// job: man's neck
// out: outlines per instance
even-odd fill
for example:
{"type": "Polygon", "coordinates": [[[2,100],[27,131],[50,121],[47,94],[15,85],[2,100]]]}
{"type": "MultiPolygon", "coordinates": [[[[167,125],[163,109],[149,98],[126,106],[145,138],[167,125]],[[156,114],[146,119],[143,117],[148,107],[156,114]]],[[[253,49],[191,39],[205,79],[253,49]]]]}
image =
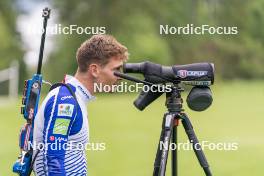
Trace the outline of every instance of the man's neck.
{"type": "Polygon", "coordinates": [[[77,80],[81,82],[88,91],[93,95],[94,95],[93,82],[93,80],[88,74],[84,74],[77,71],[75,75],[74,76],[77,80]]]}

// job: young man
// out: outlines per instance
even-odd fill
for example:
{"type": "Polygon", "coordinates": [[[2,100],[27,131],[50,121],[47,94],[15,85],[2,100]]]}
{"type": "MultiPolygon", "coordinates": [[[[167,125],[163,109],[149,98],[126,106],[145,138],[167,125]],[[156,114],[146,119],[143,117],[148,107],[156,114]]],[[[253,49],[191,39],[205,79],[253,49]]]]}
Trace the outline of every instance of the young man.
{"type": "Polygon", "coordinates": [[[33,140],[37,146],[44,146],[43,150],[34,151],[33,159],[36,155],[34,166],[35,175],[39,176],[60,176],[71,175],[84,176],[87,174],[87,170],[85,154],[85,145],[88,141],[89,137],[89,131],[86,106],[89,101],[93,99],[94,91],[94,84],[111,85],[116,84],[120,80],[113,75],[113,71],[118,71],[122,68],[123,62],[128,58],[127,48],[118,42],[114,37],[107,35],[95,35],[81,45],[76,54],[78,68],[74,77],[67,75],[64,80],[65,83],[70,86],[71,90],[75,93],[78,103],[76,101],[66,86],[62,86],[58,87],[49,92],[47,96],[44,100],[38,112],[34,122],[34,127],[33,140]]]}

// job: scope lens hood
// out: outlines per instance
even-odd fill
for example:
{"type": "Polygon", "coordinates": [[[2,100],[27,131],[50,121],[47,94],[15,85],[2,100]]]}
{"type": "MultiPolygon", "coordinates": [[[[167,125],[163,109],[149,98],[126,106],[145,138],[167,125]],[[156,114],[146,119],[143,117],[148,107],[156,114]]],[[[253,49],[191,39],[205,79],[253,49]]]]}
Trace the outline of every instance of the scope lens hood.
{"type": "Polygon", "coordinates": [[[186,99],[189,108],[195,111],[203,111],[207,109],[211,105],[213,100],[212,95],[212,93],[209,87],[205,86],[201,87],[202,86],[194,86],[187,97],[187,101],[186,99]]]}

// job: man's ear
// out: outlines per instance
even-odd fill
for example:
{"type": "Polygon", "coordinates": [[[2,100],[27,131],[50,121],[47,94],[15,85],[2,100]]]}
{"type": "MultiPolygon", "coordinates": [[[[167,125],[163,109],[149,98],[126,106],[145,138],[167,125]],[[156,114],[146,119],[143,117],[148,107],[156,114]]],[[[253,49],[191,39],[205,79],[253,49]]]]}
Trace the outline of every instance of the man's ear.
{"type": "Polygon", "coordinates": [[[99,65],[95,64],[91,64],[90,63],[89,68],[91,74],[94,78],[98,78],[99,72],[100,72],[99,67],[99,65]]]}

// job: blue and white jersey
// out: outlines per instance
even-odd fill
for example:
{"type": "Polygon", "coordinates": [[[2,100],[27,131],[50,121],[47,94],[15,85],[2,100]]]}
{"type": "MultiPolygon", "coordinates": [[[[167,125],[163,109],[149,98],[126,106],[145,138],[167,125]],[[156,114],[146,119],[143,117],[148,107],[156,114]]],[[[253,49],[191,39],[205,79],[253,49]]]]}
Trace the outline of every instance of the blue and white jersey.
{"type": "MultiPolygon", "coordinates": [[[[69,85],[75,94],[78,102],[78,104],[67,88],[68,87],[62,86],[58,87],[49,92],[47,96],[44,100],[35,118],[34,124],[33,141],[33,145],[39,149],[40,149],[34,164],[34,171],[37,176],[87,176],[87,170],[85,152],[85,145],[89,139],[89,132],[87,108],[86,107],[88,102],[94,98],[84,86],[74,77],[67,75],[65,78],[65,83],[69,85]]],[[[34,150],[33,157],[35,156],[37,150],[34,150]]]]}

